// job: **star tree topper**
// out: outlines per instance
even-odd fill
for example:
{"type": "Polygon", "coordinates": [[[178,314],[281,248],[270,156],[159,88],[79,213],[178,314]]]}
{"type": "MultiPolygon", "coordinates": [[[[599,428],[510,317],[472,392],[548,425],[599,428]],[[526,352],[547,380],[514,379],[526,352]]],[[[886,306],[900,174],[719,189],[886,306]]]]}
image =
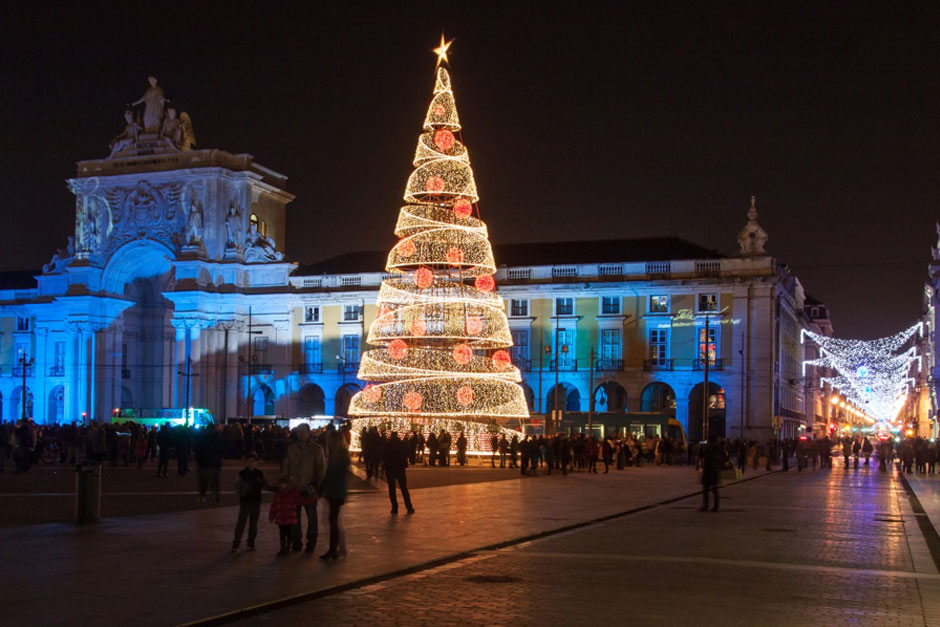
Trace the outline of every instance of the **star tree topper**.
{"type": "Polygon", "coordinates": [[[438,56],[436,66],[439,67],[443,63],[449,64],[448,51],[454,40],[446,41],[443,33],[441,34],[440,45],[432,51],[438,56]]]}

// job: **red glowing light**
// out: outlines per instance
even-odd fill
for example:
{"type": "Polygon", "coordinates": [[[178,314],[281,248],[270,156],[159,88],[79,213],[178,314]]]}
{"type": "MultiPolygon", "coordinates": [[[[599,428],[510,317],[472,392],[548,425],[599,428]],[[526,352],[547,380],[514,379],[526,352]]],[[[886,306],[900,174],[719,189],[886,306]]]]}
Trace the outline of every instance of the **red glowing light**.
{"type": "Polygon", "coordinates": [[[434,115],[439,117],[444,115],[446,111],[443,105],[438,104],[433,110],[434,115]]]}
{"type": "Polygon", "coordinates": [[[408,391],[403,398],[402,403],[408,410],[417,411],[422,406],[423,402],[421,394],[415,391],[408,391]]]}
{"type": "Polygon", "coordinates": [[[369,403],[374,403],[380,400],[382,395],[382,389],[372,384],[368,384],[364,389],[362,393],[362,396],[365,401],[369,403]]]}
{"type": "Polygon", "coordinates": [[[448,249],[447,254],[447,259],[448,263],[454,266],[460,265],[464,262],[465,256],[464,251],[460,248],[455,246],[448,249]]]}
{"type": "Polygon", "coordinates": [[[478,336],[482,332],[483,326],[483,322],[481,318],[477,316],[472,316],[467,318],[466,324],[466,328],[468,335],[478,336]]]}
{"type": "Polygon", "coordinates": [[[425,191],[434,193],[443,191],[445,187],[445,182],[441,177],[435,176],[431,176],[426,179],[425,184],[425,191]]]}
{"type": "Polygon", "coordinates": [[[416,336],[424,336],[427,330],[427,325],[425,320],[423,317],[419,317],[412,320],[410,327],[411,335],[416,336]]]}
{"type": "Polygon", "coordinates": [[[435,132],[433,139],[435,146],[442,151],[450,151],[453,147],[455,142],[455,138],[452,132],[446,129],[442,129],[435,132]]]}
{"type": "Polygon", "coordinates": [[[459,198],[453,203],[453,211],[456,217],[462,220],[470,217],[473,209],[471,203],[465,199],[459,198]]]}
{"type": "Polygon", "coordinates": [[[415,272],[415,282],[417,286],[422,289],[429,287],[433,284],[434,277],[432,272],[427,267],[420,267],[415,272]]]}
{"type": "Polygon", "coordinates": [[[396,339],[389,343],[388,348],[388,352],[391,357],[396,360],[401,360],[408,354],[408,346],[402,339],[396,339]]]}
{"type": "Polygon", "coordinates": [[[486,292],[492,291],[495,287],[495,282],[492,275],[479,275],[475,280],[475,287],[481,291],[486,292]]]}
{"type": "Polygon", "coordinates": [[[467,364],[472,360],[473,352],[470,346],[465,343],[456,345],[452,352],[453,359],[458,363],[463,365],[467,364]]]}
{"type": "Polygon", "coordinates": [[[457,390],[456,397],[458,403],[464,406],[467,406],[473,403],[474,397],[474,392],[470,386],[462,386],[457,390]]]}
{"type": "Polygon", "coordinates": [[[398,252],[400,256],[405,257],[410,257],[415,254],[416,250],[414,242],[410,239],[404,239],[399,242],[397,246],[398,252]]]}
{"type": "Polygon", "coordinates": [[[504,350],[497,350],[492,357],[492,361],[495,367],[499,370],[504,370],[511,367],[511,358],[508,352],[504,350]]]}

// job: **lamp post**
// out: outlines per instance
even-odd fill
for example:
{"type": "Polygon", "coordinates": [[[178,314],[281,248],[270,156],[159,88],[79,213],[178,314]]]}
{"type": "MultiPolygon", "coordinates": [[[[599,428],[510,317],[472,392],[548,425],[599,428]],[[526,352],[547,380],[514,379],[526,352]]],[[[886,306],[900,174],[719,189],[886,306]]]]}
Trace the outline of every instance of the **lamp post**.
{"type": "Polygon", "coordinates": [[[186,367],[185,371],[178,371],[178,375],[186,378],[185,405],[184,410],[186,418],[185,419],[185,423],[188,427],[192,417],[190,408],[191,386],[192,378],[200,375],[197,373],[192,373],[192,361],[191,357],[187,357],[186,367]]]}
{"type": "Polygon", "coordinates": [[[33,357],[27,360],[24,354],[19,360],[22,378],[21,392],[22,398],[22,407],[21,418],[24,422],[27,417],[27,394],[26,379],[28,370],[32,365],[34,361],[33,357]]]}

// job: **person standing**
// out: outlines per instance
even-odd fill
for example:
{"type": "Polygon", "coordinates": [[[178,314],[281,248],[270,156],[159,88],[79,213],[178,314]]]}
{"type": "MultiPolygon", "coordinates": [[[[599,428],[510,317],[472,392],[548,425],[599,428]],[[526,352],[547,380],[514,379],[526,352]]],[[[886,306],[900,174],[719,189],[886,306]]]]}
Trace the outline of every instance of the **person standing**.
{"type": "Polygon", "coordinates": [[[519,445],[519,440],[517,435],[513,435],[513,437],[510,442],[509,448],[510,460],[510,468],[518,468],[517,457],[519,445]]]}
{"type": "Polygon", "coordinates": [[[468,442],[465,436],[464,432],[460,432],[456,443],[457,445],[457,461],[458,465],[463,466],[467,465],[467,459],[466,454],[468,442]]]}
{"type": "Polygon", "coordinates": [[[205,501],[207,489],[211,489],[215,505],[220,502],[220,475],[222,464],[223,443],[219,425],[212,425],[204,428],[197,437],[195,445],[195,454],[197,466],[198,483],[201,503],[205,501]]]}
{"type": "Polygon", "coordinates": [[[246,457],[246,467],[238,473],[235,490],[239,497],[239,509],[231,551],[236,552],[240,545],[246,521],[248,525],[247,550],[254,551],[262,497],[262,491],[266,484],[263,472],[257,468],[257,454],[249,453],[246,457]]]}
{"type": "Polygon", "coordinates": [[[507,458],[509,450],[509,443],[507,438],[505,434],[503,434],[500,440],[498,445],[500,464],[500,468],[505,468],[506,466],[507,458]]]}
{"type": "Polygon", "coordinates": [[[490,439],[491,455],[491,467],[495,469],[495,462],[499,447],[499,439],[496,433],[492,434],[490,439]]]}
{"type": "Polygon", "coordinates": [[[709,508],[709,491],[713,493],[714,501],[711,511],[715,512],[719,511],[719,496],[720,474],[727,461],[727,456],[723,449],[720,445],[716,436],[711,435],[703,454],[703,465],[702,486],[703,504],[699,511],[706,512],[709,508]]]}
{"type": "MultiPolygon", "coordinates": [[[[346,556],[345,538],[339,522],[340,509],[347,497],[347,469],[351,461],[343,434],[337,431],[332,430],[327,433],[327,457],[328,461],[322,488],[322,495],[329,503],[329,550],[319,557],[324,560],[331,560],[346,556]]],[[[409,453],[407,444],[403,443],[406,457],[409,453]]]]}
{"type": "Polygon", "coordinates": [[[398,505],[396,493],[396,481],[401,491],[407,512],[411,515],[414,511],[407,486],[406,474],[407,462],[407,451],[397,432],[393,431],[386,445],[383,456],[383,460],[388,488],[389,499],[391,504],[391,514],[396,515],[398,511],[398,505]]]}
{"type": "Polygon", "coordinates": [[[300,551],[302,547],[302,511],[306,513],[307,520],[306,541],[306,553],[314,553],[318,536],[317,505],[317,495],[325,476],[325,458],[323,448],[312,439],[309,425],[301,424],[294,430],[297,440],[288,446],[286,457],[280,475],[281,481],[285,481],[300,494],[301,500],[296,506],[296,519],[292,527],[292,551],[300,551]]]}

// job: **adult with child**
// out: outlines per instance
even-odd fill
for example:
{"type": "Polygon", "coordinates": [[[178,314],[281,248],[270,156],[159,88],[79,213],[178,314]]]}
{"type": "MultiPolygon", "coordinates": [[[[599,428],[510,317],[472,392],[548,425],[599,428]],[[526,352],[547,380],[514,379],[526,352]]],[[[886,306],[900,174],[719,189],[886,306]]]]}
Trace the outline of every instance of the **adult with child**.
{"type": "Polygon", "coordinates": [[[306,553],[314,553],[318,536],[317,506],[317,497],[325,476],[325,458],[323,448],[312,438],[309,425],[301,424],[294,431],[297,440],[289,445],[280,475],[280,480],[287,483],[297,491],[302,501],[296,504],[296,519],[292,527],[292,551],[300,551],[302,547],[302,512],[306,513],[307,522],[306,539],[306,553]]]}

